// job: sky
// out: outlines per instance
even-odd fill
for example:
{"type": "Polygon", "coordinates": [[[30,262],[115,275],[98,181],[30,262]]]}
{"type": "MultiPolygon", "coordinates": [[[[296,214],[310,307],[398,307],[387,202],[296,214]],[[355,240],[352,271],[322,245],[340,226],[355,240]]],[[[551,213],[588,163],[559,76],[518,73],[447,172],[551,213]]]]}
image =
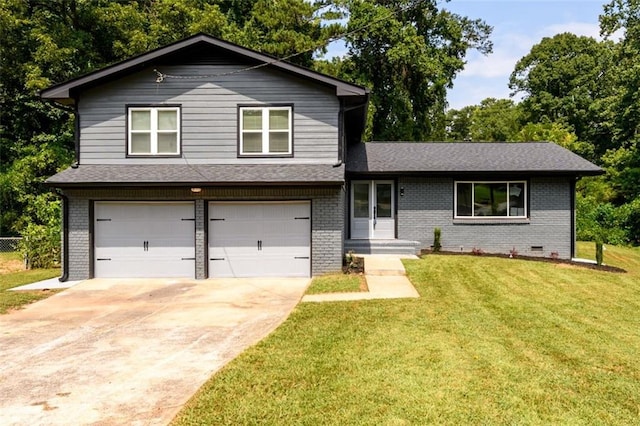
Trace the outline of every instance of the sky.
{"type": "MultiPolygon", "coordinates": [[[[454,87],[448,93],[449,108],[459,109],[465,106],[477,104],[487,97],[508,98],[510,93],[508,86],[509,75],[513,70],[517,61],[530,52],[531,48],[545,37],[565,32],[594,37],[600,39],[598,18],[602,11],[606,0],[452,0],[443,7],[455,13],[472,18],[480,18],[492,26],[493,53],[485,56],[473,51],[468,54],[465,68],[454,81],[454,87]]],[[[514,97],[516,101],[520,98],[514,97]]]]}
{"type": "MultiPolygon", "coordinates": [[[[509,98],[510,92],[508,85],[509,76],[514,69],[516,62],[530,52],[531,48],[544,38],[565,32],[588,36],[600,39],[598,18],[608,0],[452,0],[448,3],[440,2],[442,7],[460,15],[475,19],[481,19],[494,28],[491,37],[493,44],[493,53],[485,56],[475,51],[469,51],[465,68],[454,80],[454,87],[448,91],[449,109],[459,109],[468,105],[477,105],[486,97],[501,98],[509,98]]],[[[327,57],[338,56],[345,52],[344,44],[335,43],[330,45],[327,57]]],[[[520,97],[516,96],[511,99],[518,101],[520,97]]]]}

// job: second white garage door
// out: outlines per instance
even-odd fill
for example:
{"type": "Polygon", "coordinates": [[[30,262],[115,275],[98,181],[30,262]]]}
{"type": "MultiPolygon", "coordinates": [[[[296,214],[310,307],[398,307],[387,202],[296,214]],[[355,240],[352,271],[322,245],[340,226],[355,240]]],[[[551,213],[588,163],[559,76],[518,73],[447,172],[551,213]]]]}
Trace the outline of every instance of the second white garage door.
{"type": "Polygon", "coordinates": [[[306,277],[310,276],[310,243],[311,225],[310,202],[284,202],[238,203],[212,202],[209,206],[209,277],[246,277],[275,276],[306,277]]]}

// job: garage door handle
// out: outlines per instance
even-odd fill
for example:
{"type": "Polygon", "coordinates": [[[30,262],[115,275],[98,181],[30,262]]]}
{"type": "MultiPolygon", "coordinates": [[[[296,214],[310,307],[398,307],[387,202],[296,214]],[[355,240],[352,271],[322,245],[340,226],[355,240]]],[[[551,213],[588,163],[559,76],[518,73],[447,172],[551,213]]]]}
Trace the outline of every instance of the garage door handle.
{"type": "Polygon", "coordinates": [[[213,221],[223,221],[226,219],[222,218],[211,218],[208,220],[213,221]]]}
{"type": "Polygon", "coordinates": [[[183,260],[195,260],[195,257],[190,258],[186,258],[184,257],[180,259],[183,260]]]}
{"type": "Polygon", "coordinates": [[[308,256],[304,257],[300,257],[297,256],[293,258],[296,259],[309,259],[309,258],[308,256]]]}
{"type": "Polygon", "coordinates": [[[296,217],[293,219],[298,220],[308,220],[311,218],[309,217],[296,217]]]}
{"type": "Polygon", "coordinates": [[[111,258],[98,258],[95,260],[100,261],[111,261],[111,258]]]}
{"type": "Polygon", "coordinates": [[[103,219],[99,218],[95,220],[98,222],[107,221],[111,221],[111,219],[103,219]]]}
{"type": "Polygon", "coordinates": [[[210,258],[211,261],[221,261],[225,260],[225,258],[210,258]]]}
{"type": "Polygon", "coordinates": [[[262,241],[260,240],[257,241],[258,249],[260,252],[262,249],[262,241]]]}

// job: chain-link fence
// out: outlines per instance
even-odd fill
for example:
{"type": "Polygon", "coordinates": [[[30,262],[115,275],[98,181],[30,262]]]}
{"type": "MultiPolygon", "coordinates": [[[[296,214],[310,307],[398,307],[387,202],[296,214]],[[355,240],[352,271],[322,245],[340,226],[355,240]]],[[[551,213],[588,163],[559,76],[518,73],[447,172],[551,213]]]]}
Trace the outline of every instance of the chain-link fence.
{"type": "Polygon", "coordinates": [[[0,237],[0,252],[10,252],[15,251],[17,250],[17,246],[19,242],[22,238],[20,237],[0,237]]]}

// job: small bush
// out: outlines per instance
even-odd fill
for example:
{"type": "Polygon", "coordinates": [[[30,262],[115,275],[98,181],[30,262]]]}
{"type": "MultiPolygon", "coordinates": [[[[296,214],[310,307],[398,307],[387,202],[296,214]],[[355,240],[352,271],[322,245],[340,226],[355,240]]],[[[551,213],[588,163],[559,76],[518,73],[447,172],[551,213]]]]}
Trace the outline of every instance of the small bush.
{"type": "Polygon", "coordinates": [[[633,209],[628,205],[623,205],[617,207],[610,203],[601,203],[591,197],[586,197],[578,195],[576,200],[577,214],[576,227],[578,240],[589,241],[601,241],[608,244],[621,245],[629,243],[632,239],[629,230],[629,218],[633,209]]]}
{"type": "Polygon", "coordinates": [[[596,252],[595,256],[597,265],[602,265],[603,261],[603,243],[601,242],[596,242],[595,244],[596,252]]]}
{"type": "Polygon", "coordinates": [[[60,229],[56,226],[52,225],[48,226],[43,225],[29,224],[22,233],[23,237],[17,248],[26,260],[28,269],[41,268],[51,268],[60,264],[60,229]]]}
{"type": "Polygon", "coordinates": [[[434,235],[433,252],[440,252],[441,248],[442,248],[441,241],[441,229],[437,227],[435,228],[434,229],[434,235]]]}
{"type": "Polygon", "coordinates": [[[472,252],[473,255],[475,255],[479,256],[484,254],[484,251],[480,248],[473,247],[471,252],[472,252]]]}

